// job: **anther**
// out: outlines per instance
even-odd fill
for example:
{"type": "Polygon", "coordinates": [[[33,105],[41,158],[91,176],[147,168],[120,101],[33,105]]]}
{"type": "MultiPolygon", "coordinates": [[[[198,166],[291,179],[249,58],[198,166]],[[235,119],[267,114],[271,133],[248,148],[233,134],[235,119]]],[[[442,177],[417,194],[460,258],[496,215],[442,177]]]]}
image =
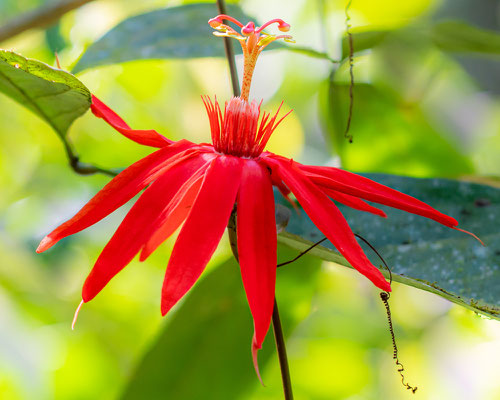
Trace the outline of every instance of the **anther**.
{"type": "Polygon", "coordinates": [[[221,20],[217,17],[210,19],[208,22],[211,27],[215,29],[221,25],[223,25],[222,24],[221,20]]]}
{"type": "Polygon", "coordinates": [[[241,22],[234,18],[230,16],[224,14],[220,14],[213,18],[208,21],[209,25],[214,28],[218,27],[222,24],[224,19],[232,22],[241,28],[243,28],[243,24],[241,22]]]}
{"type": "Polygon", "coordinates": [[[278,25],[278,29],[282,32],[288,32],[290,29],[290,25],[284,22],[283,22],[278,25]]]}

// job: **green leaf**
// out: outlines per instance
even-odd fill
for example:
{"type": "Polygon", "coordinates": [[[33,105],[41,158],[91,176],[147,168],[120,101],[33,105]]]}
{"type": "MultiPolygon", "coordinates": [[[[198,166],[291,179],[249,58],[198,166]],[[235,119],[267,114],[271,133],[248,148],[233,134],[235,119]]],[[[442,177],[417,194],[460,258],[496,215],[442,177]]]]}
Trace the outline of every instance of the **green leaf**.
{"type": "Polygon", "coordinates": [[[91,95],[89,91],[79,80],[69,73],[51,67],[39,61],[25,58],[13,52],[0,50],[0,91],[31,110],[43,119],[62,137],[66,135],[68,129],[75,119],[84,114],[89,108],[91,104],[91,95]]]}
{"type": "MultiPolygon", "coordinates": [[[[153,400],[170,398],[178,400],[202,399],[206,400],[237,399],[246,395],[252,388],[260,385],[254,370],[251,358],[251,341],[253,333],[253,323],[245,295],[238,266],[234,260],[229,260],[205,275],[189,293],[185,301],[168,318],[166,326],[135,369],[122,395],[122,400],[147,399],[153,400]]],[[[318,285],[319,259],[304,257],[292,265],[278,270],[277,295],[278,303],[283,304],[280,310],[285,333],[289,333],[298,322],[297,309],[304,310],[304,302],[310,303],[318,285]]],[[[270,332],[259,355],[259,365],[262,373],[274,352],[274,346],[270,332]]],[[[285,247],[279,254],[284,260],[288,260],[298,253],[285,247]]]]}
{"type": "MultiPolygon", "coordinates": [[[[216,5],[208,3],[197,3],[157,10],[132,17],[120,23],[87,49],[75,66],[72,72],[77,73],[89,68],[136,60],[155,59],[175,59],[209,57],[225,57],[225,53],[222,39],[213,37],[214,29],[207,24],[208,20],[219,14],[216,5]]],[[[284,44],[277,42],[269,45],[265,50],[279,49],[292,51],[312,57],[324,59],[332,61],[327,54],[305,47],[284,44]]],[[[240,7],[236,5],[228,5],[228,14],[241,21],[255,21],[255,19],[244,14],[240,7]]],[[[233,41],[233,48],[238,55],[243,51],[237,41],[233,41]]]]}
{"type": "Polygon", "coordinates": [[[47,45],[49,49],[52,54],[56,54],[60,52],[66,48],[68,44],[65,39],[61,33],[60,20],[57,23],[48,28],[45,32],[45,38],[47,45]]]}
{"type": "MultiPolygon", "coordinates": [[[[208,25],[208,20],[218,14],[217,5],[206,3],[191,4],[157,10],[132,17],[120,23],[87,49],[74,68],[75,73],[89,68],[134,60],[147,59],[180,58],[211,57],[221,57],[225,56],[222,39],[213,37],[214,30],[208,25]]],[[[228,5],[228,13],[235,18],[246,21],[251,19],[243,13],[237,5],[228,5]]],[[[235,40],[232,47],[241,54],[241,48],[235,40]]]]}
{"type": "Polygon", "coordinates": [[[500,35],[498,32],[481,29],[460,21],[445,21],[437,24],[433,26],[430,35],[434,43],[444,51],[468,53],[500,54],[500,35]]]}
{"type": "MultiPolygon", "coordinates": [[[[460,227],[475,233],[485,242],[486,247],[481,246],[475,239],[464,233],[442,226],[434,221],[385,206],[380,207],[389,215],[386,219],[340,206],[353,231],[363,236],[378,250],[391,268],[394,281],[413,286],[439,295],[453,302],[500,321],[500,234],[494,222],[500,220],[500,189],[471,183],[441,179],[421,179],[379,174],[365,174],[369,178],[413,196],[460,221],[460,227]]],[[[285,232],[278,237],[280,242],[299,250],[303,250],[323,236],[303,211],[299,216],[294,212],[285,232]]],[[[311,253],[323,259],[349,266],[346,260],[334,250],[330,242],[324,247],[315,248],[311,253]]],[[[366,253],[375,265],[381,265],[380,260],[364,245],[366,253]]],[[[284,206],[287,201],[280,200],[284,206]]],[[[384,270],[384,276],[389,274],[384,270]]]]}

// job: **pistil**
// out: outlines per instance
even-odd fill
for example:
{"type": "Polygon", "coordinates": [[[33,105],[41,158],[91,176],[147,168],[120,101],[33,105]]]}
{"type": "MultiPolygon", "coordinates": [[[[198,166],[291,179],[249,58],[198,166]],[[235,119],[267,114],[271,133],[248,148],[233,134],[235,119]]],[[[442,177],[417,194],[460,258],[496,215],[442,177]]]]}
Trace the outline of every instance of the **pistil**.
{"type": "Polygon", "coordinates": [[[258,56],[264,48],[275,40],[282,39],[289,42],[293,42],[291,35],[276,35],[268,34],[262,30],[273,24],[278,24],[278,29],[282,32],[288,32],[291,26],[280,19],[274,19],[259,27],[255,27],[254,22],[248,22],[245,26],[239,21],[222,13],[209,21],[210,26],[218,31],[214,35],[234,38],[239,41],[243,51],[244,59],[244,67],[241,91],[241,99],[248,101],[252,79],[258,56]],[[228,25],[223,23],[223,20],[228,20],[241,28],[241,34],[228,25]]]}

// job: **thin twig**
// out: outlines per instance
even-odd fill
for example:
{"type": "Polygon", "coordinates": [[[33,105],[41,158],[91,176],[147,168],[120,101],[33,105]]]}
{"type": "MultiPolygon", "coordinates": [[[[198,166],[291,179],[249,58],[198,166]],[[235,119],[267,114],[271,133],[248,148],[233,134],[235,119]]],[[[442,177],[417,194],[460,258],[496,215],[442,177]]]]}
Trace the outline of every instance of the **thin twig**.
{"type": "Polygon", "coordinates": [[[68,160],[68,162],[73,171],[81,175],[91,175],[97,173],[101,173],[113,177],[117,175],[118,173],[114,171],[101,168],[92,164],[84,163],[80,162],[78,157],[75,153],[71,145],[66,137],[59,135],[64,147],[68,160]]]}
{"type": "Polygon", "coordinates": [[[275,297],[274,303],[274,307],[272,317],[273,329],[278,356],[281,370],[282,382],[285,400],[293,400],[293,393],[291,384],[289,368],[284,337],[281,324],[277,302],[275,297]]]}
{"type": "Polygon", "coordinates": [[[27,30],[34,28],[43,28],[51,25],[60,19],[65,14],[94,0],[61,0],[51,4],[42,6],[34,10],[21,15],[0,27],[0,42],[17,35],[27,30]]]}
{"type": "Polygon", "coordinates": [[[360,239],[371,248],[373,252],[377,255],[384,265],[387,270],[388,270],[390,279],[390,284],[392,285],[393,278],[392,276],[392,272],[388,265],[384,259],[372,244],[366,239],[362,236],[356,233],[353,234],[360,239]]]}
{"type": "MultiPolygon", "coordinates": [[[[67,138],[67,136],[62,134],[58,134],[58,136],[62,142],[69,162],[70,167],[77,173],[83,175],[88,175],[98,173],[102,173],[113,177],[118,174],[114,171],[103,169],[94,165],[80,162],[78,157],[73,149],[71,144],[67,138]]],[[[57,52],[55,52],[55,58],[57,66],[60,70],[62,68],[57,52]]],[[[54,130],[56,128],[53,126],[54,130]]]]}
{"type": "MultiPolygon", "coordinates": [[[[293,400],[293,396],[290,376],[286,352],[286,348],[276,300],[275,298],[272,318],[273,328],[280,367],[283,385],[284,395],[284,400],[293,400]]],[[[224,38],[226,55],[229,65],[234,96],[238,97],[241,93],[236,68],[234,54],[231,43],[228,38],[224,38]]],[[[235,204],[228,223],[228,234],[232,252],[237,262],[239,261],[237,242],[237,207],[235,204]]],[[[217,0],[218,9],[220,14],[226,14],[226,9],[224,0],[217,0]]]]}
{"type": "Polygon", "coordinates": [[[296,261],[314,248],[319,245],[327,239],[325,236],[324,238],[317,242],[312,245],[305,250],[300,253],[294,258],[291,260],[278,264],[277,267],[281,267],[287,265],[296,261]]]}
{"type": "MultiPolygon", "coordinates": [[[[227,60],[229,65],[232,87],[234,96],[239,97],[241,93],[240,86],[239,87],[238,77],[235,60],[235,55],[231,41],[229,37],[224,37],[223,39],[226,55],[227,60]]],[[[217,5],[219,14],[226,14],[227,16],[226,8],[224,0],[217,0],[217,5]]]]}

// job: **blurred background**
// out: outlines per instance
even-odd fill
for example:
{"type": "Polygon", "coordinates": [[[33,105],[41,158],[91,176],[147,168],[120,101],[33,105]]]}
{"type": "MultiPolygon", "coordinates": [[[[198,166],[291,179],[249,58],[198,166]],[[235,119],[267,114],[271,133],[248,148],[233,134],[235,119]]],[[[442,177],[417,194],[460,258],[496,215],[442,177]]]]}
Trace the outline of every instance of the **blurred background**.
{"type": "MultiPolygon", "coordinates": [[[[127,211],[125,207],[92,228],[66,239],[49,252],[37,256],[34,251],[42,237],[77,211],[109,178],[99,175],[83,177],[68,168],[61,142],[47,124],[7,97],[0,94],[0,399],[81,399],[152,398],[193,399],[280,399],[282,388],[271,334],[260,357],[265,387],[260,386],[252,370],[250,353],[251,319],[226,240],[222,242],[209,268],[215,274],[219,266],[233,272],[219,276],[238,289],[219,305],[226,310],[227,338],[215,334],[217,320],[202,319],[205,311],[189,299],[171,315],[161,319],[159,302],[164,271],[174,240],[169,240],[146,263],[133,262],[94,300],[83,307],[75,331],[70,331],[73,313],[80,300],[80,288],[95,259],[127,211]],[[216,367],[221,381],[230,373],[246,377],[244,381],[228,382],[223,392],[202,376],[216,367]],[[165,375],[165,386],[145,385],[142,376],[165,375]],[[228,357],[230,342],[242,347],[238,357],[228,357]],[[172,349],[199,349],[199,356],[185,352],[169,356],[172,349]],[[158,346],[166,336],[172,343],[158,346]],[[151,354],[161,354],[152,365],[151,354]]],[[[284,99],[284,108],[294,110],[275,133],[267,149],[307,163],[338,165],[357,172],[380,172],[419,177],[449,177],[500,186],[500,57],[481,50],[481,39],[464,49],[449,39],[450,21],[459,21],[473,27],[499,32],[500,4],[495,0],[440,0],[383,1],[353,0],[350,11],[353,36],[375,31],[385,37],[376,47],[356,53],[352,145],[342,138],[347,117],[349,77],[348,66],[288,51],[266,51],[257,64],[251,96],[264,99],[264,109],[273,110],[284,99]]],[[[402,386],[394,364],[385,311],[376,290],[356,272],[312,258],[306,258],[279,271],[277,294],[284,320],[296,399],[405,399],[413,396],[402,386]]],[[[408,382],[419,387],[415,399],[500,399],[500,325],[436,296],[395,282],[391,305],[400,354],[408,382]]],[[[208,124],[200,94],[226,99],[232,95],[225,59],[136,61],[84,71],[77,78],[136,128],[153,128],[175,140],[209,141],[208,124]]],[[[32,30],[0,43],[0,47],[55,65],[54,51],[58,52],[62,67],[68,70],[90,44],[127,17],[162,7],[190,2],[150,0],[128,2],[121,0],[97,0],[69,13],[49,29],[32,30]]],[[[261,21],[279,17],[290,23],[296,44],[327,53],[334,61],[342,58],[346,1],[283,1],[246,0],[239,3],[245,12],[261,21]]],[[[130,142],[89,113],[76,121],[68,135],[83,160],[107,168],[123,168],[150,152],[130,142]]],[[[18,15],[51,1],[29,0],[0,0],[0,26],[18,15]]],[[[280,259],[292,258],[297,252],[280,247],[280,259]]],[[[217,296],[206,281],[206,302],[217,296]]]]}

